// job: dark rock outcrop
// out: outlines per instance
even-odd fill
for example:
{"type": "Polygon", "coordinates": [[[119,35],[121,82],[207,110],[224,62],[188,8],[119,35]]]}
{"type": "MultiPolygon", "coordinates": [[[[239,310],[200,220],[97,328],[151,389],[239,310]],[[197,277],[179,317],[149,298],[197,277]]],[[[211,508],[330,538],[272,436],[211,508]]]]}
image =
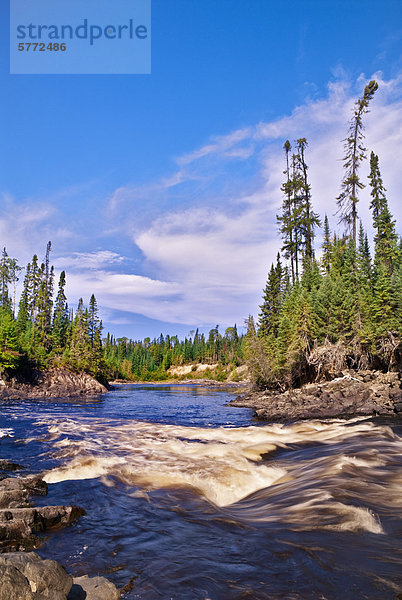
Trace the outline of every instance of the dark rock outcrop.
{"type": "Polygon", "coordinates": [[[55,506],[33,507],[30,501],[30,495],[47,495],[47,484],[37,476],[29,476],[24,478],[14,477],[6,477],[0,481],[0,552],[6,550],[23,550],[37,548],[41,544],[35,533],[42,532],[47,530],[65,526],[73,522],[86,513],[82,508],[74,506],[55,506]]]}
{"type": "Polygon", "coordinates": [[[342,376],[328,382],[307,384],[298,389],[291,390],[281,393],[269,390],[250,393],[230,401],[230,405],[253,408],[258,419],[274,422],[286,422],[305,419],[312,419],[359,416],[394,415],[402,414],[402,394],[400,374],[395,372],[384,373],[372,371],[361,371],[357,372],[344,372],[342,376]]]}
{"type": "Polygon", "coordinates": [[[103,394],[108,391],[107,387],[86,373],[74,373],[65,369],[59,368],[45,371],[41,371],[34,369],[27,370],[19,373],[7,379],[0,380],[0,398],[21,399],[51,397],[66,397],[103,394]]]}
{"type": "Polygon", "coordinates": [[[113,583],[102,577],[90,578],[86,576],[73,579],[57,562],[49,559],[43,560],[35,553],[17,553],[0,554],[0,600],[99,600],[119,600],[120,595],[113,583]]]}

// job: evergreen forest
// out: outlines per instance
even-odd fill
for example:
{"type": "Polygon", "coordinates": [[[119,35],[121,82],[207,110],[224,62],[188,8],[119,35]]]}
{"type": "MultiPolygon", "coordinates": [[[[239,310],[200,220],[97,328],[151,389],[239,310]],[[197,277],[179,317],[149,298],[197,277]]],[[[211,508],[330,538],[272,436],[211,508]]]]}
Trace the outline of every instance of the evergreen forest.
{"type": "Polygon", "coordinates": [[[380,169],[380,158],[364,145],[364,117],[378,88],[376,81],[371,81],[355,104],[344,144],[344,174],[334,209],[343,232],[331,231],[328,217],[320,218],[313,208],[307,161],[308,143],[306,137],[284,144],[284,179],[281,189],[283,201],[277,220],[283,247],[269,271],[257,322],[250,316],[247,320],[247,335],[240,335],[235,324],[221,333],[217,325],[206,335],[195,330],[184,340],[168,335],[142,341],[104,336],[96,299],[92,294],[87,307],[81,298],[75,311],[69,309],[65,293],[66,273],[61,271],[56,288],[54,269],[50,262],[51,242],[47,246],[42,263],[35,254],[24,270],[4,249],[0,258],[0,369],[3,377],[28,368],[44,369],[58,367],[87,372],[102,382],[114,377],[135,380],[164,380],[171,366],[202,363],[215,367],[205,374],[223,380],[236,367],[247,361],[252,380],[259,387],[289,388],[345,368],[357,369],[378,368],[384,370],[394,369],[401,365],[402,307],[402,242],[388,204],[380,169]],[[367,184],[370,189],[370,206],[374,236],[372,249],[363,223],[359,218],[359,194],[367,184]],[[367,160],[371,166],[368,181],[363,182],[360,176],[361,164],[367,160]],[[24,271],[22,291],[17,306],[16,285],[24,271]],[[314,248],[318,228],[323,231],[321,248],[314,248]]]}

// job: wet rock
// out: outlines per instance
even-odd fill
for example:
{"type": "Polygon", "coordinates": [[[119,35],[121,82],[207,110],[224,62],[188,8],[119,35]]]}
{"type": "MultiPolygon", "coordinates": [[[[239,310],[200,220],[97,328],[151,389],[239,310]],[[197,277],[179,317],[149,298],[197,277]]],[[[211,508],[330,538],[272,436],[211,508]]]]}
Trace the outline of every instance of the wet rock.
{"type": "Polygon", "coordinates": [[[29,476],[24,478],[16,477],[8,477],[0,480],[0,551],[9,550],[26,550],[37,548],[40,544],[40,540],[36,537],[35,533],[68,525],[84,514],[85,510],[75,506],[56,506],[32,507],[30,500],[30,495],[47,495],[47,484],[38,476],[29,476]]]}
{"type": "Polygon", "coordinates": [[[21,554],[23,553],[9,553],[0,555],[0,571],[5,577],[5,582],[0,576],[0,600],[10,600],[9,589],[9,584],[13,585],[12,590],[15,595],[10,597],[20,600],[24,599],[41,600],[47,598],[54,600],[66,600],[72,586],[73,578],[56,562],[52,560],[43,560],[37,555],[33,553],[21,554]]]}
{"type": "Polygon", "coordinates": [[[0,388],[0,398],[25,399],[30,399],[48,397],[71,397],[85,395],[95,395],[102,394],[108,391],[107,387],[86,373],[74,373],[64,369],[54,369],[46,371],[41,371],[34,369],[30,369],[19,373],[6,381],[0,388]]]}
{"type": "Polygon", "coordinates": [[[0,470],[5,471],[15,471],[23,468],[21,465],[5,459],[0,459],[0,470]]]}
{"type": "Polygon", "coordinates": [[[0,509],[0,548],[27,549],[38,547],[39,541],[33,534],[39,532],[47,531],[47,530],[65,526],[75,521],[86,512],[82,508],[74,506],[46,506],[48,507],[30,508],[20,508],[0,509]]]}
{"type": "Polygon", "coordinates": [[[344,372],[342,376],[327,382],[314,384],[310,383],[297,390],[288,390],[282,393],[270,390],[250,393],[231,401],[230,405],[254,408],[257,419],[284,422],[307,419],[378,415],[393,415],[402,413],[402,399],[401,378],[399,373],[364,372],[361,376],[359,372],[344,372]]]}
{"type": "Polygon", "coordinates": [[[87,576],[74,578],[73,585],[67,600],[119,600],[121,596],[118,590],[110,581],[103,577],[94,577],[90,578],[87,576]]]}
{"type": "Polygon", "coordinates": [[[30,476],[26,477],[7,477],[1,480],[0,481],[0,508],[4,508],[6,507],[13,508],[30,506],[29,496],[34,495],[47,495],[47,484],[38,476],[30,476]]]}

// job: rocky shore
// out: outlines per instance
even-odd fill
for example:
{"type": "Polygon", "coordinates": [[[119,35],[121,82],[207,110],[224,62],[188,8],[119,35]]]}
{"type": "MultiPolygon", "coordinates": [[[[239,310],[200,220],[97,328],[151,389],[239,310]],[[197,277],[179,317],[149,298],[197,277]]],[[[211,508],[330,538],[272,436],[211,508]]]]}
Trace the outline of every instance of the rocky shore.
{"type": "Polygon", "coordinates": [[[2,459],[0,463],[0,534],[0,600],[81,600],[119,600],[120,594],[113,584],[103,577],[83,577],[73,578],[54,560],[43,560],[34,552],[22,552],[38,548],[41,544],[41,540],[36,534],[72,524],[86,512],[82,508],[75,506],[53,506],[33,507],[30,496],[47,494],[47,484],[38,476],[17,477],[8,475],[7,471],[16,471],[21,467],[15,463],[2,459]]]}
{"type": "Polygon", "coordinates": [[[347,371],[331,381],[307,384],[298,389],[289,390],[282,392],[268,390],[251,392],[230,401],[229,404],[233,406],[253,408],[257,419],[275,422],[289,422],[298,420],[361,416],[391,416],[402,415],[402,387],[401,374],[397,372],[384,373],[376,371],[347,371]]]}
{"type": "Polygon", "coordinates": [[[59,397],[67,397],[102,394],[108,391],[107,387],[86,373],[76,373],[59,368],[42,371],[35,369],[31,369],[20,372],[8,378],[0,379],[0,399],[31,399],[48,397],[52,398],[59,397]]]}

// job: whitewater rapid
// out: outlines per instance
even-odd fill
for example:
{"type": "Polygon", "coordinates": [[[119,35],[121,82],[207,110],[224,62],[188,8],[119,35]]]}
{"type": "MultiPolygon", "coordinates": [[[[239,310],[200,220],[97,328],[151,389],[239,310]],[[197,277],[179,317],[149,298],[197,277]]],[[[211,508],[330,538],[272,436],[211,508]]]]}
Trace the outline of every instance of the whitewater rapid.
{"type": "Polygon", "coordinates": [[[387,427],[379,428],[361,418],[350,421],[334,420],[326,422],[313,421],[284,426],[279,424],[233,428],[218,428],[184,427],[132,421],[106,427],[102,420],[86,419],[57,419],[39,423],[47,426],[55,455],[61,465],[45,473],[44,478],[48,483],[101,477],[105,485],[113,485],[112,478],[116,478],[128,485],[136,486],[145,491],[170,488],[187,488],[225,510],[226,514],[243,521],[280,521],[292,524],[299,529],[312,528],[355,531],[364,530],[377,534],[384,533],[379,517],[364,504],[364,496],[370,486],[371,501],[400,509],[402,505],[402,477],[386,470],[387,463],[402,452],[402,440],[387,427]],[[308,458],[286,460],[286,451],[307,446],[320,445],[333,448],[342,444],[342,453],[331,453],[313,461],[308,458]],[[349,503],[347,491],[351,484],[362,492],[361,504],[349,503]],[[380,486],[376,482],[380,472],[385,480],[380,486]],[[381,432],[381,445],[375,442],[381,432]],[[369,442],[363,449],[362,438],[369,442]]]}

